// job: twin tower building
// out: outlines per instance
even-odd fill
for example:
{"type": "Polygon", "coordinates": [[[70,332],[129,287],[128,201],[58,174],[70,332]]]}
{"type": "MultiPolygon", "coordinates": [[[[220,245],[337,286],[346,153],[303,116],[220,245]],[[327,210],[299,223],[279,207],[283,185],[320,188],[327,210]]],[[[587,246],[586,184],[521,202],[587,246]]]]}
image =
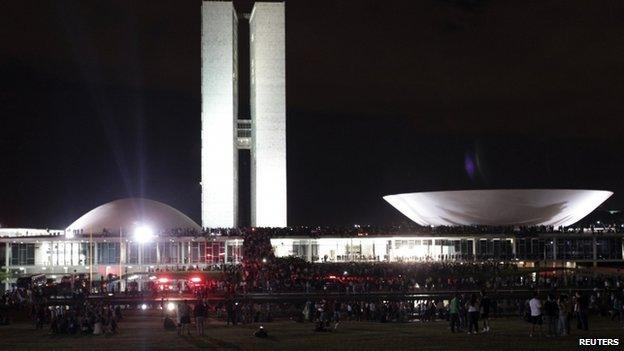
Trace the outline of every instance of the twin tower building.
{"type": "Polygon", "coordinates": [[[256,2],[250,15],[238,15],[231,1],[202,1],[201,65],[202,125],[201,130],[202,150],[201,154],[202,214],[202,226],[207,227],[235,227],[239,224],[238,163],[239,149],[250,149],[251,226],[260,227],[285,227],[287,223],[286,119],[285,80],[285,7],[283,2],[256,2]],[[249,21],[249,76],[250,116],[239,116],[238,78],[239,56],[239,21],[249,21]]]}

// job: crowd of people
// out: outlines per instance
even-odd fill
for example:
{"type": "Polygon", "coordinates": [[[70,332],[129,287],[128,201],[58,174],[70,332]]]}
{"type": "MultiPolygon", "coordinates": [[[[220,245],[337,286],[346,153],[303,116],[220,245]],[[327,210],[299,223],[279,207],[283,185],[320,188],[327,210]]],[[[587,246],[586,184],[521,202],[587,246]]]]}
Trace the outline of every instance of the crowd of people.
{"type": "Polygon", "coordinates": [[[207,235],[228,236],[245,236],[249,234],[262,235],[267,235],[272,238],[287,237],[291,236],[317,238],[324,237],[349,237],[374,236],[391,236],[409,234],[445,235],[456,234],[506,234],[527,235],[545,233],[554,233],[607,232],[617,233],[624,232],[624,228],[617,224],[590,225],[583,227],[578,226],[570,227],[538,226],[486,226],[482,225],[460,226],[422,226],[415,223],[407,222],[399,225],[383,226],[362,225],[344,226],[294,226],[282,228],[261,228],[251,227],[229,228],[203,228],[201,232],[176,229],[165,233],[179,236],[194,235],[203,236],[207,235]]]}
{"type": "MultiPolygon", "coordinates": [[[[199,230],[191,228],[174,228],[162,231],[156,234],[169,237],[209,237],[213,236],[246,237],[251,234],[267,236],[271,238],[290,237],[305,237],[309,238],[332,237],[392,236],[401,235],[416,235],[420,234],[433,235],[475,235],[484,234],[530,235],[546,233],[624,233],[624,224],[614,223],[589,224],[584,226],[557,227],[551,226],[498,226],[476,225],[454,226],[424,226],[411,222],[405,222],[400,224],[383,226],[369,225],[333,226],[301,226],[279,227],[245,227],[223,228],[203,228],[199,230]]],[[[119,229],[111,229],[103,228],[100,234],[106,235],[111,234],[117,235],[119,229]]],[[[75,234],[80,235],[93,234],[80,230],[75,234]]],[[[53,233],[58,237],[62,233],[53,233]]]]}
{"type": "MultiPolygon", "coordinates": [[[[234,280],[249,277],[239,268],[223,275],[227,279],[232,279],[230,290],[223,301],[209,304],[202,298],[177,303],[172,316],[165,319],[165,328],[175,330],[181,335],[190,334],[194,328],[199,336],[205,332],[205,321],[210,316],[229,325],[267,323],[277,318],[287,318],[298,321],[314,323],[314,330],[323,331],[337,329],[342,321],[366,321],[383,323],[417,321],[424,323],[435,321],[448,321],[450,332],[463,332],[471,334],[488,332],[492,329],[490,317],[517,315],[525,319],[530,325],[530,335],[564,336],[572,333],[571,322],[576,320],[578,329],[588,330],[589,315],[601,316],[624,323],[624,296],[619,282],[606,284],[607,289],[576,290],[571,293],[554,285],[544,286],[542,295],[535,293],[531,299],[524,300],[498,295],[495,286],[484,285],[480,278],[468,280],[468,285],[462,286],[457,285],[445,287],[456,291],[450,299],[440,298],[380,300],[362,299],[366,294],[357,295],[358,288],[351,284],[340,285],[340,289],[345,289],[345,294],[311,299],[304,303],[296,302],[260,303],[236,291],[234,280]],[[472,293],[470,289],[478,286],[481,293],[472,293]]],[[[119,322],[122,318],[122,307],[76,298],[69,306],[49,307],[44,298],[29,290],[17,289],[3,295],[0,301],[3,307],[11,306],[29,310],[34,329],[47,329],[54,334],[113,334],[117,332],[119,322]]],[[[462,268],[441,264],[426,266],[365,267],[354,264],[347,268],[357,274],[380,277],[375,284],[370,283],[371,289],[402,289],[402,283],[394,281],[391,277],[402,276],[409,280],[415,277],[424,277],[424,289],[434,290],[438,281],[431,277],[453,271],[458,277],[471,276],[483,277],[505,271],[514,272],[515,268],[488,264],[478,266],[477,264],[462,268]],[[374,285],[388,280],[385,286],[374,285]]],[[[325,289],[327,285],[320,288],[311,282],[321,281],[320,276],[344,267],[337,265],[319,265],[319,269],[308,265],[310,287],[325,289]]],[[[282,266],[288,274],[293,274],[296,263],[273,258],[264,262],[262,266],[282,266]]],[[[267,278],[266,270],[259,266],[253,268],[259,277],[267,278]]],[[[342,279],[349,283],[349,272],[343,272],[342,279]]],[[[299,285],[297,289],[287,291],[303,291],[307,285],[299,285]]],[[[169,311],[164,300],[158,308],[169,311]]],[[[287,283],[280,286],[294,288],[287,283]]],[[[596,283],[598,279],[590,281],[596,283]]]]}
{"type": "MultiPolygon", "coordinates": [[[[571,295],[554,291],[547,293],[545,299],[537,292],[533,292],[532,297],[519,304],[518,315],[530,324],[529,331],[529,337],[541,335],[549,337],[566,336],[572,334],[571,322],[575,320],[578,330],[589,330],[589,317],[590,313],[608,318],[612,321],[616,320],[624,327],[624,310],[622,306],[624,296],[621,289],[603,297],[594,292],[589,293],[577,291],[571,295]]],[[[479,321],[482,326],[481,332],[487,332],[491,331],[490,312],[496,301],[489,298],[484,291],[481,295],[473,294],[469,296],[458,293],[449,301],[448,310],[449,327],[452,333],[465,331],[469,334],[475,334],[479,332],[479,321]]]]}
{"type": "Polygon", "coordinates": [[[523,269],[513,262],[484,261],[478,262],[440,262],[432,261],[404,263],[394,262],[335,262],[313,263],[294,257],[278,258],[274,256],[269,236],[251,232],[244,235],[243,260],[240,265],[225,265],[209,268],[222,271],[220,276],[208,282],[199,293],[200,297],[209,293],[222,292],[231,294],[294,292],[304,292],[308,293],[330,291],[349,293],[434,291],[475,290],[486,289],[492,291],[518,289],[539,289],[543,290],[572,289],[620,289],[624,287],[624,277],[620,274],[602,274],[591,271],[560,269],[554,270],[541,270],[523,269]]]}
{"type": "Polygon", "coordinates": [[[118,329],[118,324],[122,317],[121,307],[118,305],[114,306],[99,302],[97,303],[91,303],[86,301],[80,304],[70,306],[50,308],[45,305],[34,305],[32,315],[36,329],[43,329],[45,324],[49,323],[50,327],[50,332],[54,334],[77,334],[90,335],[115,334],[118,329]]]}
{"type": "Polygon", "coordinates": [[[392,301],[322,298],[318,300],[309,300],[304,303],[259,303],[250,301],[230,299],[210,305],[201,299],[192,306],[185,301],[178,303],[171,319],[165,321],[165,328],[177,329],[179,334],[191,334],[193,320],[199,336],[203,335],[208,315],[229,325],[263,324],[271,322],[275,318],[288,318],[295,321],[314,323],[314,331],[329,331],[337,329],[342,321],[360,321],[388,323],[417,322],[421,323],[440,322],[447,322],[450,332],[472,334],[487,333],[496,328],[496,317],[516,315],[528,323],[529,337],[545,335],[549,337],[566,336],[574,333],[571,325],[576,320],[576,328],[580,330],[589,330],[589,314],[619,322],[624,327],[623,291],[610,293],[604,300],[609,308],[605,311],[601,311],[601,296],[593,292],[577,291],[570,295],[564,293],[552,292],[541,295],[535,292],[530,299],[502,299],[483,289],[480,293],[457,292],[449,299],[434,298],[422,300],[396,300],[392,301]],[[513,306],[515,310],[510,315],[504,305],[513,306]]]}
{"type": "Polygon", "coordinates": [[[271,293],[286,292],[318,292],[331,291],[349,293],[388,292],[443,291],[488,289],[495,291],[500,290],[523,289],[616,289],[624,287],[624,279],[618,274],[598,274],[590,272],[565,270],[545,271],[522,269],[511,263],[487,262],[439,262],[393,263],[378,262],[370,263],[311,263],[298,258],[276,258],[264,252],[259,259],[246,260],[240,266],[228,266],[223,271],[221,284],[215,282],[213,286],[227,287],[230,292],[242,294],[257,292],[271,293]]]}
{"type": "MultiPolygon", "coordinates": [[[[241,236],[244,240],[241,264],[209,267],[217,273],[194,289],[198,303],[178,302],[175,311],[175,319],[165,320],[165,327],[177,329],[179,334],[188,334],[193,320],[199,335],[203,334],[205,320],[211,311],[217,319],[222,319],[228,324],[269,322],[277,315],[314,323],[317,331],[336,329],[342,320],[389,322],[447,320],[451,331],[471,333],[488,332],[490,312],[507,305],[531,324],[531,336],[540,333],[543,324],[548,336],[561,336],[570,334],[570,319],[576,319],[580,329],[588,329],[588,313],[607,316],[624,323],[623,296],[624,281],[621,274],[601,274],[594,272],[559,270],[542,271],[520,268],[512,262],[423,262],[403,263],[375,262],[311,263],[296,257],[276,258],[269,238],[275,236],[300,235],[323,235],[327,233],[321,228],[300,227],[278,229],[260,228],[217,230],[207,230],[202,234],[241,236]],[[284,293],[303,293],[337,292],[341,300],[325,298],[300,305],[293,303],[273,304],[248,301],[251,293],[284,293]],[[457,293],[448,301],[438,298],[421,300],[372,301],[360,298],[374,292],[437,292],[457,293]],[[513,306],[509,299],[497,301],[494,297],[501,290],[515,290],[545,291],[548,297],[542,301],[537,294],[531,299],[513,306]],[[221,293],[225,300],[211,307],[203,299],[213,293],[221,293]]],[[[121,318],[121,307],[89,302],[79,295],[70,306],[49,308],[40,289],[13,289],[0,297],[0,324],[8,322],[6,308],[29,309],[34,327],[41,330],[48,324],[51,334],[108,334],[116,332],[121,318]]],[[[375,232],[366,227],[353,227],[338,231],[333,227],[331,233],[349,236],[375,232]]],[[[187,231],[179,230],[178,235],[189,235],[187,231]]],[[[181,270],[191,270],[196,268],[183,266],[181,270]]],[[[392,233],[385,227],[383,233],[392,233]]],[[[553,230],[545,227],[537,230],[553,230]]]]}
{"type": "Polygon", "coordinates": [[[10,324],[10,314],[14,313],[14,311],[22,309],[28,307],[27,303],[28,297],[27,291],[22,289],[15,289],[4,292],[0,297],[0,326],[10,324]]]}
{"type": "Polygon", "coordinates": [[[95,302],[88,301],[83,294],[74,295],[70,304],[58,305],[51,304],[48,296],[38,287],[29,287],[27,288],[17,288],[6,292],[0,296],[0,325],[7,325],[11,323],[11,317],[27,314],[32,322],[34,328],[38,330],[48,329],[53,334],[91,334],[95,335],[106,334],[113,334],[117,332],[119,322],[122,318],[121,306],[108,304],[101,301],[95,302]]]}
{"type": "MultiPolygon", "coordinates": [[[[556,295],[552,293],[548,294],[546,300],[542,301],[536,292],[532,298],[526,302],[525,315],[525,319],[531,324],[529,336],[533,337],[536,333],[543,334],[543,325],[546,324],[546,336],[552,337],[557,336],[565,336],[571,334],[570,322],[574,317],[577,322],[577,328],[581,330],[589,330],[589,315],[590,309],[595,301],[591,301],[594,295],[590,296],[584,293],[578,292],[571,296],[564,294],[556,295]]],[[[621,304],[622,296],[617,296],[612,294],[609,301],[613,303],[614,299],[618,302],[617,306],[612,304],[610,312],[612,319],[616,316],[621,320],[623,312],[621,308],[621,304]]]]}

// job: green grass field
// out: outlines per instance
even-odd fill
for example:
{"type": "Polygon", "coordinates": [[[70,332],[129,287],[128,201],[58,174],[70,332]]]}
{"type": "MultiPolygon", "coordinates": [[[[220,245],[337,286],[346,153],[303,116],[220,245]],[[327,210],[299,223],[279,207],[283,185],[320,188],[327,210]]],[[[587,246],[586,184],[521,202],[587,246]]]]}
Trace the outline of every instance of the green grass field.
{"type": "MultiPolygon", "coordinates": [[[[578,338],[614,337],[624,341],[624,330],[616,323],[598,317],[590,320],[590,331],[584,332],[573,329],[571,336],[558,338],[528,337],[528,324],[518,319],[492,319],[492,332],[478,335],[456,334],[450,333],[445,322],[395,324],[391,323],[343,322],[335,332],[313,332],[313,325],[286,321],[270,323],[264,325],[270,336],[266,339],[259,339],[252,335],[259,325],[227,327],[221,322],[212,320],[207,325],[206,336],[198,337],[193,329],[191,336],[178,337],[175,332],[164,331],[159,315],[147,312],[132,312],[120,324],[119,334],[109,336],[81,336],[51,335],[46,331],[34,331],[30,324],[22,323],[0,327],[0,350],[161,350],[168,349],[191,350],[197,349],[222,350],[396,350],[578,350],[578,338]]],[[[606,347],[603,349],[623,349],[616,347],[606,347]]]]}

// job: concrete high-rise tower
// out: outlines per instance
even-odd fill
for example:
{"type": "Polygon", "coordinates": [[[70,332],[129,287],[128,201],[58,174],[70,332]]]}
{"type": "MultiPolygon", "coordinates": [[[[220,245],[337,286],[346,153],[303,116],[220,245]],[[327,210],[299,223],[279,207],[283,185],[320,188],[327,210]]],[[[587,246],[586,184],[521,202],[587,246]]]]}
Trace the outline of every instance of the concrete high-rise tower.
{"type": "Polygon", "coordinates": [[[236,142],[238,106],[237,89],[237,35],[238,31],[237,16],[231,2],[202,2],[202,41],[201,46],[202,62],[201,66],[202,82],[201,88],[202,106],[201,140],[202,144],[201,160],[202,200],[202,226],[207,227],[233,227],[237,225],[238,197],[238,153],[236,142]]]}
{"type": "Polygon", "coordinates": [[[256,3],[250,17],[251,112],[252,122],[251,170],[252,174],[251,183],[251,217],[253,225],[261,227],[271,227],[286,226],[287,203],[286,184],[286,112],[285,89],[285,12],[284,3],[256,3]]]}
{"type": "Polygon", "coordinates": [[[228,1],[202,1],[202,132],[202,226],[207,227],[233,227],[238,225],[238,153],[240,149],[251,149],[251,225],[261,227],[285,227],[287,223],[285,63],[285,8],[283,2],[268,2],[256,3],[250,15],[240,17],[249,19],[249,59],[251,120],[238,117],[238,16],[232,3],[228,1]]]}

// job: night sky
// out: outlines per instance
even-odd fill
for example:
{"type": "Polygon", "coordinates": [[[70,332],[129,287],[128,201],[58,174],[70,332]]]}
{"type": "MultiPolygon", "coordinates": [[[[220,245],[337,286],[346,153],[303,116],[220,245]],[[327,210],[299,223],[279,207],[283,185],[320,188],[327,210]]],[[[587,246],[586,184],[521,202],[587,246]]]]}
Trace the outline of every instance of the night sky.
{"type": "MultiPolygon", "coordinates": [[[[380,197],[391,193],[434,190],[494,188],[578,188],[611,190],[617,192],[603,208],[624,208],[624,44],[624,1],[530,1],[427,0],[419,1],[290,1],[286,5],[287,35],[288,215],[290,224],[389,224],[406,220],[380,197]]],[[[83,213],[103,203],[127,196],[141,196],[168,203],[200,222],[200,1],[33,1],[11,0],[0,3],[0,222],[4,226],[64,228],[83,213]]],[[[250,11],[252,1],[236,1],[239,11],[250,11]]]]}

